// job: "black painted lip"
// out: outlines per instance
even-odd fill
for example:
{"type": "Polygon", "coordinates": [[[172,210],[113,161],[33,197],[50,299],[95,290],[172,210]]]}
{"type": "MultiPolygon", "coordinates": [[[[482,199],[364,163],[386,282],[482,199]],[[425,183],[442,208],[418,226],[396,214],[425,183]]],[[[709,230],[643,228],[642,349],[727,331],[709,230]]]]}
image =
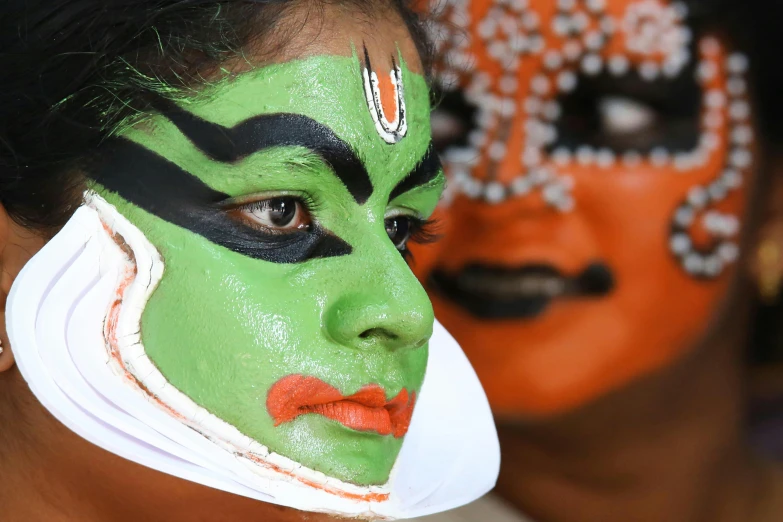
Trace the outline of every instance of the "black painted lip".
{"type": "Polygon", "coordinates": [[[542,264],[530,264],[515,268],[475,264],[468,265],[453,275],[437,268],[427,281],[431,289],[478,318],[487,319],[531,319],[540,316],[555,299],[591,298],[600,298],[609,294],[614,286],[614,278],[609,267],[601,262],[592,262],[582,272],[575,276],[564,275],[554,266],[542,264]],[[497,282],[523,276],[532,276],[558,278],[563,284],[562,293],[555,297],[540,295],[520,296],[510,289],[504,297],[499,297],[497,292],[483,291],[474,284],[466,284],[464,281],[481,277],[497,282]]]}

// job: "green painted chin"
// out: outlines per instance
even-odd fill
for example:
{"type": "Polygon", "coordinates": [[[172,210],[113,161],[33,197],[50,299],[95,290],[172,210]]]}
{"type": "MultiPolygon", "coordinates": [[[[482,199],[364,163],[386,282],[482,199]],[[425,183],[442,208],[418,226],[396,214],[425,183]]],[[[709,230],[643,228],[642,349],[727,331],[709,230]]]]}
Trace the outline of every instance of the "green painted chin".
{"type": "MultiPolygon", "coordinates": [[[[421,309],[421,322],[430,323],[429,304],[399,266],[393,282],[376,263],[358,254],[294,265],[267,263],[228,252],[174,226],[149,217],[154,230],[145,228],[149,240],[165,253],[166,270],[163,279],[147,305],[142,320],[143,342],[148,354],[170,383],[203,407],[277,453],[330,476],[362,485],[385,483],[402,444],[402,438],[352,430],[320,415],[302,415],[277,427],[267,408],[268,390],[282,378],[294,374],[316,376],[348,395],[373,382],[381,385],[391,398],[402,389],[420,390],[427,358],[427,347],[391,349],[378,338],[366,346],[341,344],[332,333],[353,325],[337,324],[346,315],[360,314],[369,302],[380,304],[390,296],[376,285],[363,292],[358,285],[371,283],[369,275],[358,275],[366,270],[414,298],[410,308],[421,309]],[[344,274],[357,274],[359,281],[347,281],[344,274]]],[[[385,262],[401,263],[398,252],[389,252],[385,262]]]]}
{"type": "MultiPolygon", "coordinates": [[[[270,388],[293,374],[318,379],[344,397],[359,393],[354,401],[400,415],[393,404],[377,405],[380,388],[387,403],[402,393],[419,391],[424,378],[433,317],[430,301],[387,234],[383,219],[393,211],[425,219],[433,210],[442,190],[442,175],[389,200],[395,188],[418,163],[429,147],[429,92],[423,79],[402,67],[407,113],[407,135],[393,145],[384,140],[371,116],[362,81],[362,62],[356,57],[322,56],[263,68],[210,88],[185,109],[205,120],[230,127],[257,115],[281,113],[303,115],[329,128],[353,150],[366,168],[373,188],[371,197],[361,205],[330,169],[300,147],[276,147],[227,164],[214,161],[197,148],[168,119],[158,115],[125,131],[123,137],[172,162],[210,188],[235,201],[284,193],[303,200],[314,223],[349,246],[349,252],[296,262],[269,262],[229,249],[138,204],[132,196],[96,185],[96,190],[143,232],[164,258],[165,274],[143,312],[141,328],[145,352],[170,383],[202,407],[276,453],[340,480],[360,485],[386,484],[404,439],[371,423],[358,430],[319,409],[303,408],[317,393],[301,400],[302,388],[293,387],[290,400],[305,413],[276,420],[268,404],[270,388]]],[[[226,213],[211,201],[207,211],[226,213]]],[[[172,205],[183,199],[173,190],[172,205]]],[[[172,190],[163,184],[150,190],[172,190]]]]}

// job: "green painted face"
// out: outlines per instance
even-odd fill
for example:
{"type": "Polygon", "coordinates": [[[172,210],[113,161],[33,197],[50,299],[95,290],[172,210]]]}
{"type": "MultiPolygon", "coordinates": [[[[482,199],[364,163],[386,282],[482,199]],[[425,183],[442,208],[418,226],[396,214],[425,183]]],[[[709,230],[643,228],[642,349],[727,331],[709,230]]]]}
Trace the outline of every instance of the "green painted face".
{"type": "Polygon", "coordinates": [[[96,190],[146,235],[164,257],[165,274],[142,314],[142,341],[149,357],[173,386],[220,418],[273,451],[330,476],[360,485],[385,484],[400,449],[414,396],[423,382],[433,318],[430,302],[404,260],[406,229],[431,215],[442,191],[443,175],[430,147],[429,95],[425,80],[401,65],[398,76],[403,86],[396,106],[381,82],[368,82],[379,87],[376,107],[397,111],[397,132],[391,131],[383,111],[372,114],[373,98],[367,98],[364,75],[369,57],[317,56],[266,67],[209,87],[187,106],[172,107],[125,131],[111,159],[95,174],[96,190]],[[338,400],[361,391],[352,401],[338,400]]]}

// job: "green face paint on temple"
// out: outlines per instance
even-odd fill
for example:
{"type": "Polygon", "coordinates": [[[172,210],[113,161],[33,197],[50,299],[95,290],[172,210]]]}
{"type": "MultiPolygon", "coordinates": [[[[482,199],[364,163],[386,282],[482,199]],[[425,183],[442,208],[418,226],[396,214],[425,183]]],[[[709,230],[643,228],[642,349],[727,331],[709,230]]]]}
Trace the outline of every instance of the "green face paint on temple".
{"type": "MultiPolygon", "coordinates": [[[[142,339],[147,355],[174,387],[220,418],[273,451],[330,476],[361,485],[386,483],[404,439],[370,430],[353,429],[319,414],[304,414],[277,425],[267,408],[268,391],[282,378],[291,375],[314,376],[349,396],[369,385],[380,385],[389,401],[403,390],[418,392],[423,381],[433,318],[430,302],[397,247],[404,247],[406,224],[426,219],[433,211],[443,188],[442,172],[396,190],[426,154],[430,144],[428,88],[423,78],[401,65],[407,134],[394,145],[383,139],[371,115],[362,75],[365,65],[356,57],[319,56],[266,67],[207,88],[183,109],[204,121],[230,128],[259,115],[292,114],[317,122],[348,144],[366,170],[372,193],[362,202],[311,147],[284,144],[266,148],[229,162],[213,159],[167,117],[157,115],[123,132],[123,138],[182,170],[213,191],[229,198],[214,204],[212,211],[255,233],[277,235],[316,229],[344,246],[323,255],[279,261],[260,258],[214,242],[215,229],[201,234],[140,204],[98,176],[95,189],[146,235],[165,260],[165,275],[147,305],[142,318],[142,339]],[[257,202],[278,198],[268,205],[257,202]]],[[[187,197],[163,183],[158,187],[153,181],[143,188],[164,198],[169,190],[173,206],[187,197]]]]}

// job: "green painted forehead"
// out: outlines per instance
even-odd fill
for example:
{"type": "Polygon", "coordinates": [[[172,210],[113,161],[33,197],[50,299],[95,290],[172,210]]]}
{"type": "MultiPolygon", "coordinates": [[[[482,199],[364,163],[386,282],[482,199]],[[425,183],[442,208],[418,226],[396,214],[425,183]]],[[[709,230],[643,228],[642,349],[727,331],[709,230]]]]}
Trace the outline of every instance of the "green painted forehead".
{"type": "MultiPolygon", "coordinates": [[[[373,184],[388,192],[387,184],[399,182],[399,173],[408,173],[420,162],[430,146],[429,90],[423,77],[409,71],[403,60],[399,58],[399,68],[387,71],[373,70],[368,58],[362,59],[355,53],[349,57],[326,55],[272,65],[237,76],[207,87],[195,99],[178,103],[183,110],[206,121],[228,128],[233,128],[255,116],[277,114],[299,114],[320,123],[351,147],[365,167],[373,184]],[[399,74],[405,133],[395,144],[390,144],[378,131],[377,116],[369,107],[366,76],[372,86],[380,84],[380,91],[393,87],[388,77],[399,74]],[[373,77],[381,80],[373,83],[373,77]]],[[[156,115],[142,125],[128,129],[122,136],[136,142],[176,163],[214,188],[235,196],[244,188],[222,182],[232,177],[214,171],[206,172],[202,154],[194,148],[193,143],[164,115],[156,115]]],[[[385,115],[392,121],[395,115],[385,115]]]]}

